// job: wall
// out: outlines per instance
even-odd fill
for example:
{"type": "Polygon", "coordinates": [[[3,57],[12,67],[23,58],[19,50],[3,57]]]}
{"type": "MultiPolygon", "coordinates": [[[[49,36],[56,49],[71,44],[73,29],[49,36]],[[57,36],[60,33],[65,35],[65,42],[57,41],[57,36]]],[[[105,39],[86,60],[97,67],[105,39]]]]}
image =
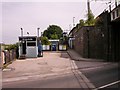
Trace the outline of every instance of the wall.
{"type": "Polygon", "coordinates": [[[114,61],[120,61],[120,21],[118,22],[112,22],[111,25],[112,29],[111,30],[111,60],[114,61]]]}
{"type": "Polygon", "coordinates": [[[97,19],[97,21],[95,25],[96,26],[84,26],[81,28],[77,28],[76,26],[76,31],[78,32],[74,33],[75,38],[74,43],[74,48],[82,57],[91,58],[95,58],[108,60],[108,59],[110,55],[110,42],[109,27],[110,17],[108,12],[103,12],[102,15],[101,13],[97,19]]]}
{"type": "Polygon", "coordinates": [[[1,54],[1,67],[0,68],[4,67],[2,66],[9,63],[10,63],[10,62],[15,60],[16,58],[16,50],[11,50],[9,51],[2,51],[1,54]]]}
{"type": "Polygon", "coordinates": [[[73,43],[74,47],[75,51],[76,51],[83,57],[94,58],[101,59],[105,59],[107,61],[120,61],[120,17],[111,22],[110,15],[111,14],[107,11],[105,11],[99,15],[96,19],[96,22],[94,27],[89,26],[85,26],[81,28],[75,27],[71,33],[73,33],[73,36],[75,36],[74,45],[73,43]]]}

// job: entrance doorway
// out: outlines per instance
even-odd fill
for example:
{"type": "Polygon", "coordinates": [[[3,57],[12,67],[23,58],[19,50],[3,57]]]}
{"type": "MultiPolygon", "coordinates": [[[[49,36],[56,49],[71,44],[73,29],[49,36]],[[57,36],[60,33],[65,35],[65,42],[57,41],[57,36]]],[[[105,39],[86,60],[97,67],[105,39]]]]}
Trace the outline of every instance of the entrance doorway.
{"type": "Polygon", "coordinates": [[[26,54],[26,42],[25,40],[22,44],[23,55],[24,54],[26,54]]]}
{"type": "Polygon", "coordinates": [[[56,51],[56,45],[54,43],[52,46],[52,51],[56,51]]]}

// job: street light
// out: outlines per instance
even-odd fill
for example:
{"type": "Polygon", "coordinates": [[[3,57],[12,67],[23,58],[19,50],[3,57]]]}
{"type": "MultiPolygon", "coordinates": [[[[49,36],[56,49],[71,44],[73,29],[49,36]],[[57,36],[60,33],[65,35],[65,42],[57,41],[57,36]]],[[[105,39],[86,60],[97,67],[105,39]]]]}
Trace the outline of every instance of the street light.
{"type": "Polygon", "coordinates": [[[37,28],[38,34],[38,38],[39,36],[39,32],[40,28],[37,28]]]}
{"type": "Polygon", "coordinates": [[[27,32],[28,37],[29,36],[29,32],[27,32]]]}
{"type": "Polygon", "coordinates": [[[74,21],[75,17],[73,17],[73,28],[75,25],[74,21]]]}
{"type": "Polygon", "coordinates": [[[23,38],[23,28],[21,28],[21,35],[23,38]]]}

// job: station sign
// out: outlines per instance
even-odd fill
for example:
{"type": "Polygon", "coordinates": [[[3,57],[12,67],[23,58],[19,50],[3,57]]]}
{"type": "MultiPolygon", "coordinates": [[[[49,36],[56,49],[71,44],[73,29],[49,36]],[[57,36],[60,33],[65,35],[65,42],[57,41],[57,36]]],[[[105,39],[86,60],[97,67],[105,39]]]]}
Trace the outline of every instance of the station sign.
{"type": "Polygon", "coordinates": [[[19,41],[36,41],[37,37],[19,37],[19,41]]]}

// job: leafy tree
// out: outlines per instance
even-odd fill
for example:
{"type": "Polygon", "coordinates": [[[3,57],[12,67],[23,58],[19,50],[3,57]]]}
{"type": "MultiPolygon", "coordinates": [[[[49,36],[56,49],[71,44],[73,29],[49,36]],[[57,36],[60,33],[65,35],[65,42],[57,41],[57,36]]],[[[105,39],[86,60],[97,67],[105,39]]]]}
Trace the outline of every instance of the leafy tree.
{"type": "Polygon", "coordinates": [[[82,28],[80,27],[85,26],[85,21],[82,19],[80,19],[78,24],[75,26],[78,28],[82,28]]]}
{"type": "Polygon", "coordinates": [[[85,23],[85,24],[90,26],[95,24],[95,21],[93,13],[92,14],[91,9],[87,15],[87,19],[85,23]]]}
{"type": "Polygon", "coordinates": [[[82,19],[79,21],[80,25],[79,23],[80,27],[81,27],[85,25],[85,21],[82,19]]]}
{"type": "Polygon", "coordinates": [[[58,26],[56,25],[51,25],[47,28],[48,29],[43,32],[43,36],[49,37],[47,38],[49,39],[60,39],[60,38],[62,35],[63,30],[58,26]]]}
{"type": "Polygon", "coordinates": [[[98,27],[105,27],[103,26],[104,22],[103,24],[103,18],[99,17],[97,17],[96,20],[95,25],[98,27]]]}
{"type": "Polygon", "coordinates": [[[45,37],[41,37],[41,41],[42,45],[49,45],[50,43],[47,37],[43,36],[45,37]]]}
{"type": "Polygon", "coordinates": [[[5,47],[5,50],[10,50],[19,48],[18,47],[18,43],[14,44],[7,45],[7,47],[5,47]]]}
{"type": "Polygon", "coordinates": [[[56,34],[52,34],[51,37],[51,39],[58,39],[58,35],[56,34]]]}

